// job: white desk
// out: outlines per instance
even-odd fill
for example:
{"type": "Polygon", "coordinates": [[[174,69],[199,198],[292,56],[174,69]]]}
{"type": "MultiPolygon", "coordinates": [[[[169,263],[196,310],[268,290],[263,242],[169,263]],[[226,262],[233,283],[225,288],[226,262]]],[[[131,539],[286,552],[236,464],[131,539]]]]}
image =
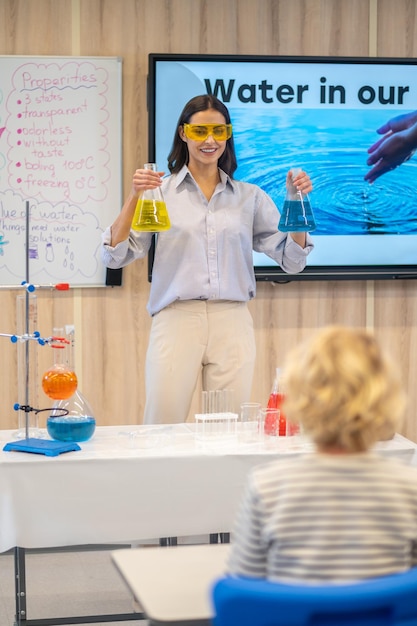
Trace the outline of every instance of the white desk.
{"type": "MultiPolygon", "coordinates": [[[[248,472],[256,465],[291,454],[311,453],[312,447],[297,437],[269,438],[267,443],[246,444],[239,441],[221,441],[203,442],[196,440],[192,425],[181,424],[174,427],[152,427],[98,427],[92,440],[81,444],[82,451],[66,453],[53,458],[35,454],[2,451],[4,444],[11,440],[12,431],[0,431],[0,553],[14,547],[37,548],[91,544],[134,543],[142,539],[227,532],[231,530],[248,472]],[[159,432],[162,439],[157,447],[129,447],[128,432],[159,432]]],[[[397,434],[393,440],[377,444],[382,454],[399,456],[407,463],[412,463],[417,445],[397,434]]],[[[151,438],[133,440],[133,446],[158,443],[151,438]]]]}
{"type": "MultiPolygon", "coordinates": [[[[92,440],[81,444],[81,451],[66,453],[56,457],[17,452],[3,452],[4,445],[12,440],[13,431],[0,431],[0,552],[15,548],[16,563],[15,568],[17,626],[51,624],[46,620],[27,620],[24,549],[97,544],[134,543],[146,539],[230,532],[248,473],[256,465],[289,455],[310,453],[313,447],[298,437],[268,438],[267,442],[246,443],[240,439],[203,441],[197,440],[194,425],[180,424],[172,427],[98,427],[92,440]],[[128,437],[132,431],[139,436],[128,437]]],[[[406,463],[414,463],[416,444],[397,434],[393,440],[378,444],[377,448],[382,454],[398,456],[406,463]]],[[[53,624],[76,623],[57,617],[53,624]]],[[[93,615],[91,621],[111,621],[96,619],[93,615]]],[[[122,619],[132,619],[129,614],[122,619]]]]}
{"type": "Polygon", "coordinates": [[[129,588],[141,605],[147,618],[154,624],[167,624],[172,625],[184,622],[193,623],[208,623],[212,615],[211,588],[214,580],[224,574],[230,546],[226,544],[210,544],[197,546],[181,546],[166,548],[155,547],[141,548],[129,550],[123,549],[112,552],[112,559],[129,588]]]}

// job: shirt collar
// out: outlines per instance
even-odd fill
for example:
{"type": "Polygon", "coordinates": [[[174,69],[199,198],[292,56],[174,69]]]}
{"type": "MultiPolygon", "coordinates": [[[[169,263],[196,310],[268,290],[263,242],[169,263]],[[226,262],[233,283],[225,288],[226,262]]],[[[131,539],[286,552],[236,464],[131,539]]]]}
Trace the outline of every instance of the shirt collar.
{"type": "MultiPolygon", "coordinates": [[[[187,165],[184,165],[181,169],[176,176],[175,187],[178,188],[186,178],[187,176],[192,177],[191,173],[189,170],[187,165]]],[[[220,180],[225,185],[229,184],[234,192],[235,190],[235,183],[231,177],[225,172],[219,168],[220,180]]]]}
{"type": "Polygon", "coordinates": [[[221,169],[219,167],[220,179],[221,177],[221,182],[225,184],[229,184],[234,192],[235,189],[235,183],[233,179],[226,173],[221,169]]]}

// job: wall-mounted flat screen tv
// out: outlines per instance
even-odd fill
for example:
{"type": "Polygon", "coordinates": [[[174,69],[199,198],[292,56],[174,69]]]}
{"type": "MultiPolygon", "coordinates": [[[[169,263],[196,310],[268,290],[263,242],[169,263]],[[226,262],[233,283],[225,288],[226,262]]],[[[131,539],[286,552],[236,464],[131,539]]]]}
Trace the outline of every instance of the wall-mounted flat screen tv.
{"type": "MultiPolygon", "coordinates": [[[[371,168],[367,163],[368,149],[385,135],[376,132],[394,118],[417,110],[417,61],[413,59],[389,58],[372,58],[151,54],[149,58],[148,93],[149,121],[149,159],[167,172],[167,159],[180,113],[187,101],[195,95],[210,93],[220,98],[230,111],[238,163],[234,178],[258,184],[271,196],[280,211],[285,199],[285,178],[289,167],[300,166],[310,174],[314,187],[309,199],[317,222],[313,233],[315,248],[308,258],[307,268],[298,275],[287,275],[267,256],[254,252],[253,261],[257,279],[280,282],[303,279],[360,279],[417,278],[417,154],[369,184],[364,178],[371,168]]],[[[149,276],[151,280],[152,257],[150,253],[149,276]]]]}

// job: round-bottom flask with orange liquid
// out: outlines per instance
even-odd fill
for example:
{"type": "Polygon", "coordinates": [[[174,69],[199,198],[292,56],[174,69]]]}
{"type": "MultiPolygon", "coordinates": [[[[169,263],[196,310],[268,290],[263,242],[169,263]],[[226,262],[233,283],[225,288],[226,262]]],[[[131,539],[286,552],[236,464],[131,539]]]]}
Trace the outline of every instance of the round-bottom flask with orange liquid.
{"type": "Polygon", "coordinates": [[[77,377],[71,366],[70,349],[70,342],[64,335],[61,329],[54,329],[54,336],[52,337],[51,346],[54,351],[54,365],[43,374],[42,381],[42,388],[45,394],[50,398],[54,400],[59,400],[66,399],[72,396],[77,389],[78,384],[77,377]]]}
{"type": "Polygon", "coordinates": [[[44,373],[42,380],[42,387],[45,394],[52,399],[57,400],[66,399],[72,396],[76,391],[78,383],[75,372],[70,371],[63,366],[56,365],[44,373]]]}

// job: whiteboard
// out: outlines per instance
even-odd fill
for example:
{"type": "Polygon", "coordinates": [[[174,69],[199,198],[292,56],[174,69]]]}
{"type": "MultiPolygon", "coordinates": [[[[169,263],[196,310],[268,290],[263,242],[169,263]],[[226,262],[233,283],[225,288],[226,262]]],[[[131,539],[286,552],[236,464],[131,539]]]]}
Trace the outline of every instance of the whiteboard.
{"type": "Polygon", "coordinates": [[[106,272],[100,258],[101,234],[120,212],[121,192],[121,93],[122,62],[119,58],[92,57],[0,56],[0,285],[17,285],[27,278],[27,268],[31,284],[45,285],[66,282],[73,286],[105,286],[106,272]]]}

